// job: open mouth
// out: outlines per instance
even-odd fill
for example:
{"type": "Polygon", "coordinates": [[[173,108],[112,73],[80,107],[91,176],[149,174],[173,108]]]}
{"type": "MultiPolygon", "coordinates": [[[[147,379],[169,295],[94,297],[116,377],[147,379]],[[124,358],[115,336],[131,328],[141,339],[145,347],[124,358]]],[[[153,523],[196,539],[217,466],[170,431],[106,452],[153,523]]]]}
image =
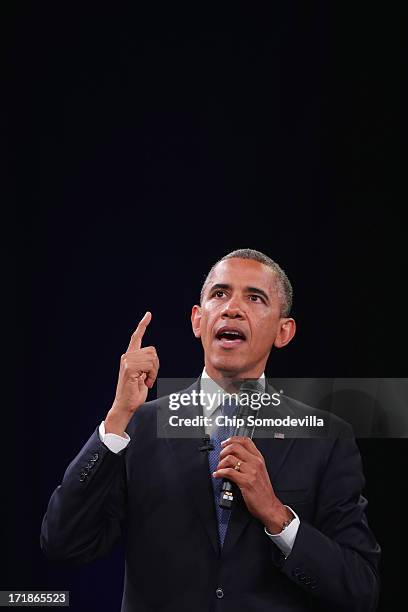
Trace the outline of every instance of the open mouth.
{"type": "Polygon", "coordinates": [[[216,334],[216,339],[222,347],[230,348],[241,345],[246,341],[246,337],[244,333],[239,329],[227,328],[221,328],[216,334]]]}

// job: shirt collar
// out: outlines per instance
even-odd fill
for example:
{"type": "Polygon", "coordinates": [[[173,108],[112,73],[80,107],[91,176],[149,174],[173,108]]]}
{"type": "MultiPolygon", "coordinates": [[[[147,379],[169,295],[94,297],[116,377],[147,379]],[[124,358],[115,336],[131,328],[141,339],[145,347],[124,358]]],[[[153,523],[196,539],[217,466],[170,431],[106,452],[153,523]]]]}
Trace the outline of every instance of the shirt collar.
{"type": "MultiPolygon", "coordinates": [[[[205,366],[201,376],[200,384],[200,388],[204,391],[204,395],[201,402],[204,408],[206,409],[204,414],[209,417],[215,412],[219,405],[216,401],[214,405],[212,405],[207,394],[211,394],[213,398],[221,396],[226,393],[225,390],[220,387],[217,382],[210,377],[206,371],[205,366]]],[[[259,384],[261,385],[263,390],[265,390],[266,386],[265,374],[263,372],[261,376],[258,380],[259,384]]]]}

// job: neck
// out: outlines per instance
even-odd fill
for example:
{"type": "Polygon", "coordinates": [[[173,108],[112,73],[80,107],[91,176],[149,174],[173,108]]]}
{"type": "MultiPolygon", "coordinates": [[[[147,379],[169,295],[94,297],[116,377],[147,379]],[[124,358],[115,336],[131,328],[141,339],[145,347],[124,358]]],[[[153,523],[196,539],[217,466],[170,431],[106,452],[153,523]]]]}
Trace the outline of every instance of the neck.
{"type": "Polygon", "coordinates": [[[228,392],[236,391],[241,385],[243,380],[249,379],[256,380],[262,376],[264,369],[262,366],[245,371],[228,370],[215,368],[206,362],[205,367],[206,372],[210,378],[214,380],[218,385],[228,392]]]}

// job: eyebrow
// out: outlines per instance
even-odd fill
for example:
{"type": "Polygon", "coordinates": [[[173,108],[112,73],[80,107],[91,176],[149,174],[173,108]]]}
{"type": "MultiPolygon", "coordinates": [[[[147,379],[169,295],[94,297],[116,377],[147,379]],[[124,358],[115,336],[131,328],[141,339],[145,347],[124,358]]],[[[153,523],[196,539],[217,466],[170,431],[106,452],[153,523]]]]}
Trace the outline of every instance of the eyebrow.
{"type": "MultiPolygon", "coordinates": [[[[255,293],[261,295],[268,302],[270,301],[269,297],[266,292],[259,288],[249,286],[244,288],[244,291],[250,293],[255,293]]],[[[210,289],[210,293],[211,293],[216,290],[223,289],[231,289],[231,284],[218,283],[213,285],[210,289]]]]}

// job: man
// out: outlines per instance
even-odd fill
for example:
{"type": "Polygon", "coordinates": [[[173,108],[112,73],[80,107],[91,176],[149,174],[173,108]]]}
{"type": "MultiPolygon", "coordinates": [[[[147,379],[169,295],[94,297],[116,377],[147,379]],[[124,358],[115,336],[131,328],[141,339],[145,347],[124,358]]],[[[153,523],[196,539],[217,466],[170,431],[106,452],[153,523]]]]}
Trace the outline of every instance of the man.
{"type": "MultiPolygon", "coordinates": [[[[152,316],[148,311],[139,324],[121,361],[115,400],[104,421],[70,465],[60,486],[53,493],[43,522],[41,540],[42,549],[50,557],[84,564],[108,553],[122,533],[126,532],[126,570],[122,611],[242,611],[325,610],[374,611],[378,597],[378,566],[380,549],[368,527],[364,512],[367,503],[360,493],[364,484],[359,452],[347,426],[341,419],[329,418],[323,435],[285,437],[281,432],[273,438],[255,434],[255,438],[233,436],[222,442],[220,455],[213,444],[201,453],[195,436],[184,438],[159,434],[158,419],[168,414],[169,396],[146,403],[147,395],[156,380],[159,363],[154,347],[142,347],[143,336],[152,316]],[[238,490],[232,511],[220,511],[214,495],[215,483],[227,478],[238,490]]],[[[203,285],[200,305],[193,306],[191,319],[194,335],[202,341],[205,365],[203,376],[186,390],[190,397],[208,382],[228,392],[237,388],[237,381],[254,380],[269,389],[263,374],[272,347],[282,348],[292,340],[296,327],[290,315],[292,288],[283,270],[268,257],[258,251],[243,249],[230,253],[213,266],[203,285]]],[[[287,398],[279,408],[268,407],[267,414],[305,415],[306,406],[287,398]]],[[[181,407],[178,417],[203,415],[203,406],[181,407]]],[[[202,424],[195,429],[203,439],[206,432],[217,442],[217,432],[202,424]]]]}

